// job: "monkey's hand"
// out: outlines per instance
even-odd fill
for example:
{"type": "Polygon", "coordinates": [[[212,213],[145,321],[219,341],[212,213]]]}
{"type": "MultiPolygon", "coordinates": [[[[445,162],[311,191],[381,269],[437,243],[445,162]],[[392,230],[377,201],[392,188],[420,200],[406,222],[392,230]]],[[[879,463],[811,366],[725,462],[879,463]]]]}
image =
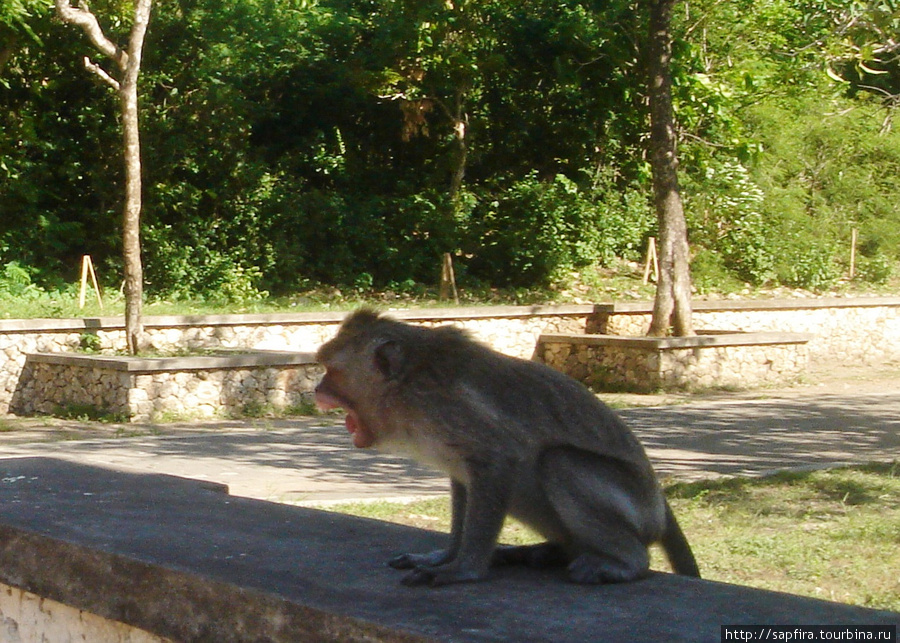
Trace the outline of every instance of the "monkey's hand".
{"type": "Polygon", "coordinates": [[[396,569],[412,569],[422,567],[433,567],[445,564],[451,559],[451,551],[448,549],[443,549],[421,554],[414,554],[410,553],[402,554],[388,561],[389,566],[396,569]]]}

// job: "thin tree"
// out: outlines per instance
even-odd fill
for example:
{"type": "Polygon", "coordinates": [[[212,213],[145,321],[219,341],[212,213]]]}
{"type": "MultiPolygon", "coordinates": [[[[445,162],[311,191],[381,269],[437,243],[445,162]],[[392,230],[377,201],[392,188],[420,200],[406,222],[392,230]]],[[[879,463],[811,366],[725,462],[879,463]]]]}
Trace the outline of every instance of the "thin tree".
{"type": "Polygon", "coordinates": [[[670,328],[675,336],[693,336],[690,274],[687,229],[679,187],[677,172],[676,133],[672,102],[671,58],[672,54],[671,22],[675,0],[652,0],[650,8],[649,60],[648,65],[651,130],[650,142],[655,206],[659,225],[659,275],[649,335],[659,337],[667,335],[670,328]]]}
{"type": "Polygon", "coordinates": [[[69,0],[55,0],[56,13],[64,22],[80,27],[97,49],[115,64],[116,70],[111,74],[87,57],[83,60],[86,68],[115,90],[119,97],[123,129],[123,142],[125,169],[125,193],[123,217],[123,257],[125,277],[125,326],[128,351],[137,355],[143,330],[142,314],[143,275],[140,239],[140,220],[142,203],[141,168],[137,86],[144,40],[151,12],[152,0],[134,0],[134,17],[126,51],[107,38],[94,15],[87,6],[72,6],[69,0]]]}

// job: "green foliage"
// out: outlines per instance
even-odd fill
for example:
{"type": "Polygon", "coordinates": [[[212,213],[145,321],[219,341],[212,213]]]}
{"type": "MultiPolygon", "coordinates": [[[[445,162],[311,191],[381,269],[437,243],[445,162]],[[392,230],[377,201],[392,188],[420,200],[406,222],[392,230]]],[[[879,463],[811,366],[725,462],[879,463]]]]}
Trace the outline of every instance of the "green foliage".
{"type": "MultiPolygon", "coordinates": [[[[654,227],[645,139],[647,128],[642,53],[646,32],[644,4],[623,0],[599,4],[575,0],[496,1],[244,0],[179,0],[153,13],[144,54],[141,83],[144,168],[144,255],[149,297],[256,305],[266,293],[285,294],[327,283],[357,294],[373,287],[417,292],[438,280],[440,253],[454,252],[459,284],[472,290],[507,284],[526,291],[562,280],[573,270],[639,258],[654,227]],[[454,118],[467,121],[465,183],[457,202],[448,192],[459,157],[454,118]]],[[[895,26],[879,2],[701,0],[677,6],[673,97],[679,122],[681,171],[698,287],[707,290],[748,282],[824,288],[846,271],[850,228],[859,229],[858,278],[883,283],[900,257],[900,218],[894,206],[900,193],[900,141],[878,99],[853,98],[821,71],[828,60],[837,74],[842,59],[864,71],[870,67],[895,26]],[[849,15],[861,18],[837,35],[833,26],[849,15]]],[[[0,53],[0,267],[0,294],[14,290],[48,303],[75,281],[82,254],[91,254],[109,291],[119,289],[122,183],[116,97],[82,69],[81,57],[96,53],[53,17],[47,0],[14,0],[0,7],[0,53]]],[[[127,2],[98,0],[97,10],[116,24],[128,19],[127,2]]],[[[866,83],[894,76],[866,72],[866,83]]]]}
{"type": "MultiPolygon", "coordinates": [[[[174,234],[171,228],[150,228],[145,235],[148,265],[153,267],[147,271],[147,280],[156,290],[176,299],[202,298],[208,300],[235,303],[245,303],[267,297],[268,293],[256,287],[261,277],[260,270],[253,266],[243,266],[225,250],[216,248],[210,239],[195,234],[194,244],[186,245],[184,231],[178,235],[174,234]]],[[[197,231],[190,229],[189,234],[197,231]]]]}
{"type": "Polygon", "coordinates": [[[836,3],[830,12],[836,25],[835,33],[829,41],[827,50],[828,72],[832,78],[847,83],[850,95],[869,91],[892,107],[896,107],[900,98],[900,62],[897,57],[897,40],[900,35],[900,13],[895,0],[855,0],[848,2],[836,3]]]}
{"type": "Polygon", "coordinates": [[[882,254],[880,253],[870,257],[861,257],[856,266],[856,276],[863,281],[880,285],[887,283],[894,274],[894,268],[893,263],[882,254]]]}
{"type": "Polygon", "coordinates": [[[726,266],[721,255],[707,248],[695,246],[695,251],[691,261],[691,272],[692,284],[700,293],[717,292],[732,292],[737,290],[743,285],[726,266]]]}
{"type": "Polygon", "coordinates": [[[41,294],[41,289],[32,283],[31,272],[15,261],[11,261],[6,264],[0,273],[0,296],[23,298],[30,298],[41,294]]]}
{"type": "Polygon", "coordinates": [[[686,213],[692,233],[692,241],[703,248],[717,251],[721,258],[722,266],[744,281],[760,284],[771,280],[774,275],[774,260],[766,219],[762,213],[762,205],[765,199],[763,191],[754,183],[745,167],[736,161],[727,160],[708,164],[702,185],[690,192],[686,202],[686,213]]]}
{"type": "Polygon", "coordinates": [[[488,202],[489,192],[473,210],[470,234],[474,235],[480,250],[471,263],[472,275],[491,275],[494,281],[507,285],[522,286],[537,283],[548,283],[568,271],[591,264],[608,265],[616,256],[633,256],[651,227],[652,220],[647,200],[635,190],[621,190],[603,177],[593,189],[580,187],[573,181],[562,175],[557,175],[550,181],[540,181],[535,172],[516,182],[488,202]]]}
{"type": "Polygon", "coordinates": [[[86,353],[98,353],[101,349],[101,341],[98,334],[95,332],[84,332],[79,337],[79,346],[80,350],[86,353]]]}
{"type": "Polygon", "coordinates": [[[835,249],[827,245],[822,245],[818,240],[806,238],[799,240],[793,240],[785,246],[778,267],[780,282],[786,285],[818,291],[824,290],[833,285],[840,275],[835,259],[835,249]]]}

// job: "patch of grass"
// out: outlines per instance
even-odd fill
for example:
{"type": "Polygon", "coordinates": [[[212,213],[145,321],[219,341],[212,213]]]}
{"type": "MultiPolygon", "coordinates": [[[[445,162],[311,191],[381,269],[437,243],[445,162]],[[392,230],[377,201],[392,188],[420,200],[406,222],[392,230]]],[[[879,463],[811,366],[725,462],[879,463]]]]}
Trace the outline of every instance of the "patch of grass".
{"type": "Polygon", "coordinates": [[[799,473],[782,473],[759,479],[738,478],[719,481],[673,485],[667,489],[674,509],[691,540],[705,577],[713,579],[900,612],[900,462],[799,473]]]}
{"type": "MultiPolygon", "coordinates": [[[[704,578],[886,610],[900,611],[900,462],[799,473],[782,473],[760,478],[732,478],[673,484],[665,489],[675,512],[691,543],[704,578]]],[[[442,531],[449,531],[450,517],[449,498],[436,498],[405,503],[385,502],[333,505],[330,510],[442,531]]],[[[540,541],[538,537],[516,521],[508,520],[501,535],[501,542],[524,544],[540,541]]],[[[654,550],[654,569],[669,570],[662,552],[654,550]]]]}
{"type": "Polygon", "coordinates": [[[313,400],[305,400],[298,403],[282,407],[278,407],[268,403],[258,402],[249,402],[242,407],[239,412],[235,411],[228,413],[228,417],[237,419],[244,418],[252,418],[256,419],[269,418],[278,418],[316,416],[320,414],[313,400]]]}
{"type": "Polygon", "coordinates": [[[69,404],[56,407],[52,415],[59,418],[83,422],[94,421],[106,423],[120,423],[128,421],[128,415],[121,413],[115,413],[92,405],[84,404],[69,404]]]}

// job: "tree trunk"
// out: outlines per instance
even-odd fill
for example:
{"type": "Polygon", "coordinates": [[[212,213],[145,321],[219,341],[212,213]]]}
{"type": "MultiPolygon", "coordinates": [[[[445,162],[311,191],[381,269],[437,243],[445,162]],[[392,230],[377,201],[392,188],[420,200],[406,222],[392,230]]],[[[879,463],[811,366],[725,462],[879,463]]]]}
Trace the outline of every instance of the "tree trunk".
{"type": "Polygon", "coordinates": [[[455,220],[459,213],[460,205],[460,197],[466,171],[468,151],[468,143],[466,138],[467,130],[467,118],[460,100],[453,121],[455,148],[453,155],[450,186],[448,191],[451,210],[450,215],[455,220]]]}
{"type": "Polygon", "coordinates": [[[135,8],[135,18],[131,33],[128,59],[120,91],[122,115],[125,164],[125,197],[123,217],[123,257],[125,277],[125,296],[126,304],[125,315],[126,339],[129,353],[135,355],[139,352],[143,332],[142,317],[143,273],[141,256],[140,227],[142,196],[141,163],[137,82],[139,73],[144,39],[148,24],[152,0],[137,0],[135,8]]]}
{"type": "Polygon", "coordinates": [[[693,336],[689,258],[687,230],[677,176],[676,136],[671,93],[671,20],[675,0],[654,0],[651,4],[649,53],[649,90],[651,125],[650,144],[655,206],[659,225],[659,257],[660,269],[649,335],[658,337],[667,335],[670,328],[675,336],[693,336]]]}
{"type": "MultiPolygon", "coordinates": [[[[468,151],[467,132],[467,116],[465,112],[465,92],[458,92],[456,99],[453,112],[449,114],[453,125],[455,146],[452,155],[450,184],[448,190],[447,229],[456,231],[461,207],[461,194],[466,172],[468,151]]],[[[452,255],[449,251],[443,254],[441,279],[438,299],[445,300],[452,296],[454,303],[459,304],[458,293],[453,275],[452,262],[452,255]]]]}
{"type": "Polygon", "coordinates": [[[140,228],[142,193],[138,98],[137,88],[143,47],[153,0],[134,0],[134,17],[127,53],[105,36],[96,18],[87,7],[73,7],[69,0],[55,0],[56,13],[64,22],[79,26],[98,50],[114,62],[121,73],[121,79],[116,79],[97,64],[85,57],[85,67],[114,89],[119,96],[123,127],[123,149],[125,168],[125,195],[123,213],[123,258],[125,278],[125,324],[127,349],[134,356],[139,351],[143,332],[142,317],[143,272],[141,259],[140,228]]]}
{"type": "Polygon", "coordinates": [[[6,35],[6,41],[0,50],[0,74],[2,74],[4,69],[15,52],[18,45],[18,39],[15,33],[7,34],[5,31],[0,33],[0,35],[6,35]]]}

